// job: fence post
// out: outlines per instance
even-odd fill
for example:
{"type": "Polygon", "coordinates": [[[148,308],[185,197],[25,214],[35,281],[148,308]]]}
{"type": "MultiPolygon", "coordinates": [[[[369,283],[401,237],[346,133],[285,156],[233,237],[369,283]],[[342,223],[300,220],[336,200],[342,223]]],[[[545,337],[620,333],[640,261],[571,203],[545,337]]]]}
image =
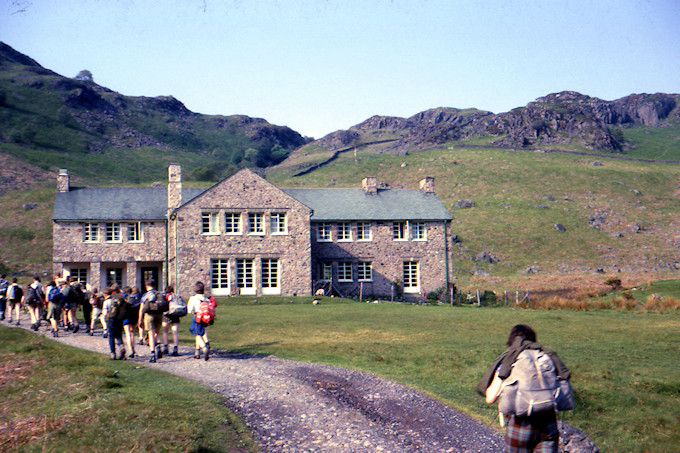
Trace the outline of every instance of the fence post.
{"type": "Polygon", "coordinates": [[[363,302],[363,282],[360,282],[360,302],[363,302]]]}

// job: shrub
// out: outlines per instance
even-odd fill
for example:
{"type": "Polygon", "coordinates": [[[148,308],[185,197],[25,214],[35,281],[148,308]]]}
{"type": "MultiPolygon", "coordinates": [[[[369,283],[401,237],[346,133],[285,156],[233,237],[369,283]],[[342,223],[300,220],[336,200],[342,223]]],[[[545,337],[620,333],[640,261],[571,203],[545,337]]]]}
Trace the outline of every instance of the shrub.
{"type": "Polygon", "coordinates": [[[612,288],[612,290],[617,290],[621,288],[621,279],[615,277],[611,277],[606,279],[604,283],[612,288]]]}

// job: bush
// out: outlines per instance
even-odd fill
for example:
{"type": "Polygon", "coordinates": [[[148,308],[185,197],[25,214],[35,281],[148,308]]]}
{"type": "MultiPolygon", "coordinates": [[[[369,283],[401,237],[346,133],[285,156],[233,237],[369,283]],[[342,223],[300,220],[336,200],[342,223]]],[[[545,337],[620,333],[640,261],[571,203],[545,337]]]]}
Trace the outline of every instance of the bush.
{"type": "Polygon", "coordinates": [[[617,290],[621,288],[621,283],[622,283],[620,279],[615,277],[611,277],[606,279],[604,283],[612,288],[612,290],[617,290]]]}

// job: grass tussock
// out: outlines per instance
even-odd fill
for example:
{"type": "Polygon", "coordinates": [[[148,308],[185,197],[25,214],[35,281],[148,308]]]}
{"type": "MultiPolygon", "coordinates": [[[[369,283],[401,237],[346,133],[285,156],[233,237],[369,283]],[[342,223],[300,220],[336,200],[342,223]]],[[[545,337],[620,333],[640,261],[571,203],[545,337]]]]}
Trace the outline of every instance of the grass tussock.
{"type": "Polygon", "coordinates": [[[629,291],[624,291],[618,295],[606,295],[596,291],[582,290],[569,295],[554,295],[547,297],[539,297],[529,301],[524,301],[514,306],[518,308],[526,308],[546,310],[569,310],[578,312],[600,310],[614,310],[624,312],[629,312],[633,311],[655,313],[665,313],[675,311],[680,311],[680,300],[672,296],[662,296],[658,294],[649,295],[645,301],[640,301],[632,296],[629,291]]]}

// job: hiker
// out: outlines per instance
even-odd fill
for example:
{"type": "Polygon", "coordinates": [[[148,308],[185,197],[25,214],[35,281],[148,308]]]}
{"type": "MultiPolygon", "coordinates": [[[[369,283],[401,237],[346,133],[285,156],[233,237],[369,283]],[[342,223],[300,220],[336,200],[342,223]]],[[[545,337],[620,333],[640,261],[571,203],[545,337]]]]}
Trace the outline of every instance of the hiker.
{"type": "Polygon", "coordinates": [[[168,306],[163,304],[162,297],[158,292],[156,288],[156,284],[155,280],[151,279],[145,282],[146,293],[142,296],[140,314],[143,320],[145,329],[148,333],[148,342],[151,353],[150,363],[155,363],[158,359],[162,358],[162,351],[158,339],[158,334],[162,327],[163,314],[168,306]]]}
{"type": "Polygon", "coordinates": [[[210,324],[204,321],[201,315],[202,311],[212,304],[211,300],[204,295],[205,288],[203,283],[199,281],[194,286],[194,294],[189,300],[187,306],[189,314],[192,314],[192,323],[190,327],[190,333],[195,334],[195,350],[194,359],[201,359],[201,350],[204,354],[204,359],[209,361],[210,346],[206,327],[210,324]]]}
{"type": "MultiPolygon", "coordinates": [[[[169,354],[169,342],[168,333],[171,329],[173,340],[173,349],[172,356],[179,356],[178,350],[179,342],[179,336],[180,316],[166,313],[163,317],[162,328],[163,354],[169,354]]],[[[164,295],[170,306],[174,298],[175,299],[181,298],[176,294],[174,294],[174,287],[170,285],[165,288],[164,295]]]]}
{"type": "Polygon", "coordinates": [[[139,288],[135,286],[131,288],[131,293],[128,300],[131,306],[137,306],[137,312],[134,325],[136,325],[138,330],[139,341],[139,345],[144,345],[145,341],[145,332],[143,322],[143,318],[142,311],[143,307],[141,303],[141,299],[142,295],[139,288]]]}
{"type": "Polygon", "coordinates": [[[138,293],[134,293],[134,290],[127,286],[123,288],[123,296],[127,299],[127,304],[123,321],[123,325],[124,339],[128,349],[130,351],[129,358],[134,358],[136,354],[134,346],[134,332],[137,327],[139,316],[139,306],[141,302],[138,293]]]}
{"type": "Polygon", "coordinates": [[[2,273],[4,274],[0,274],[0,320],[5,320],[5,314],[7,299],[6,300],[7,291],[9,283],[6,279],[6,274],[2,273]]]}
{"type": "Polygon", "coordinates": [[[80,287],[80,283],[75,281],[74,277],[68,277],[67,284],[62,290],[62,294],[64,295],[64,310],[66,310],[67,320],[66,318],[67,323],[65,329],[67,331],[71,330],[75,333],[77,333],[79,329],[79,322],[77,318],[77,311],[82,302],[83,296],[80,287]]]}
{"type": "Polygon", "coordinates": [[[52,329],[52,333],[53,337],[58,337],[58,324],[61,318],[62,304],[63,297],[60,290],[60,285],[65,284],[65,279],[57,279],[57,281],[51,281],[46,288],[46,298],[48,302],[46,317],[50,324],[52,329]]]}
{"type": "Polygon", "coordinates": [[[37,331],[39,328],[41,321],[41,315],[40,311],[45,297],[39,276],[35,276],[31,285],[27,285],[24,290],[24,306],[27,307],[31,321],[31,329],[37,331]]]}
{"type": "Polygon", "coordinates": [[[99,293],[98,288],[94,288],[91,294],[89,302],[92,308],[91,319],[90,321],[89,332],[88,332],[90,336],[94,336],[97,321],[100,321],[105,332],[107,328],[105,320],[102,316],[103,310],[103,304],[105,299],[103,295],[99,293]]]}
{"type": "MultiPolygon", "coordinates": [[[[552,362],[554,374],[568,381],[570,373],[557,354],[537,343],[535,331],[528,325],[519,324],[512,328],[507,341],[508,349],[496,360],[476,387],[476,391],[481,395],[486,397],[486,404],[494,404],[500,398],[504,398],[501,394],[504,389],[504,381],[508,378],[518,360],[518,356],[526,350],[539,350],[546,354],[552,362]]],[[[557,426],[556,413],[550,400],[551,406],[549,410],[536,412],[521,416],[514,414],[501,414],[501,425],[507,424],[505,440],[507,452],[558,452],[559,432],[557,426]]],[[[532,373],[539,367],[537,362],[532,373]]]]}
{"type": "Polygon", "coordinates": [[[23,296],[23,291],[21,287],[17,282],[17,277],[12,278],[12,283],[8,286],[7,293],[7,297],[8,323],[12,324],[12,311],[14,310],[15,315],[14,317],[16,326],[20,326],[20,320],[21,304],[23,296]]]}
{"type": "Polygon", "coordinates": [[[106,297],[103,306],[103,315],[107,322],[108,339],[110,351],[110,360],[124,360],[126,352],[123,343],[123,323],[127,302],[121,293],[118,285],[115,283],[110,287],[105,289],[104,293],[106,297]],[[116,349],[116,344],[119,348],[117,353],[116,349]]]}
{"type": "Polygon", "coordinates": [[[92,298],[93,293],[87,289],[85,285],[81,283],[80,289],[81,287],[82,298],[83,298],[81,302],[83,315],[85,323],[84,332],[88,334],[91,330],[92,320],[93,307],[90,302],[92,298]]]}

